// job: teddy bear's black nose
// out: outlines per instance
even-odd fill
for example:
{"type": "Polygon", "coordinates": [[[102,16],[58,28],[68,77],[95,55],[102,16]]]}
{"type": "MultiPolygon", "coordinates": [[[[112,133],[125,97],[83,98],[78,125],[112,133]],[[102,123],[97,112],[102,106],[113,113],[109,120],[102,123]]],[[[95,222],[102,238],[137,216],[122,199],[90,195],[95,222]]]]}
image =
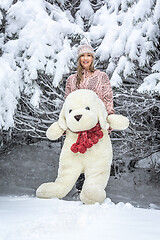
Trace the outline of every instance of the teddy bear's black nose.
{"type": "Polygon", "coordinates": [[[78,121],[81,119],[82,115],[75,115],[74,118],[78,121]]]}

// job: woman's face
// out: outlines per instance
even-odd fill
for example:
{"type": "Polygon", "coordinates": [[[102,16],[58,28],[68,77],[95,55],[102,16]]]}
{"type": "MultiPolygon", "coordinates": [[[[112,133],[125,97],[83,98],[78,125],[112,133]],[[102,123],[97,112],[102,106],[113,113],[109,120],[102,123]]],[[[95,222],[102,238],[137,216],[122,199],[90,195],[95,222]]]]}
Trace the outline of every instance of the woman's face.
{"type": "Polygon", "coordinates": [[[80,58],[80,62],[82,66],[85,70],[89,70],[90,67],[93,61],[93,57],[92,54],[88,53],[83,53],[85,54],[82,54],[80,58]]]}

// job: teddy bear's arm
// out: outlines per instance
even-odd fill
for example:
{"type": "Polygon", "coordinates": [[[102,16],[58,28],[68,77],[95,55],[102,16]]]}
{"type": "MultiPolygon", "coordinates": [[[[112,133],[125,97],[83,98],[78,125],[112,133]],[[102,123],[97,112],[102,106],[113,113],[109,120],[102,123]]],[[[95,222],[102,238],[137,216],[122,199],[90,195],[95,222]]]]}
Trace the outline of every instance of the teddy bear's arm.
{"type": "Polygon", "coordinates": [[[109,125],[112,129],[119,130],[126,130],[124,129],[128,128],[129,124],[129,122],[128,118],[121,115],[113,114],[112,114],[108,116],[107,120],[109,124],[109,125]]]}
{"type": "Polygon", "coordinates": [[[47,138],[51,140],[56,140],[63,135],[64,131],[64,130],[60,128],[58,122],[53,123],[47,130],[46,133],[47,138]]]}

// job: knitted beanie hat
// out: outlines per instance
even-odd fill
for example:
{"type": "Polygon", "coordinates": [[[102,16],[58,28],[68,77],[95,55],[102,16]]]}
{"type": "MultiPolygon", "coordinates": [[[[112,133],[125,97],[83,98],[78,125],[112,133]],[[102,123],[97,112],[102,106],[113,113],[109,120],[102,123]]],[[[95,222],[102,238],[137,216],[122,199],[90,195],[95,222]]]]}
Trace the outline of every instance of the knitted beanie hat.
{"type": "Polygon", "coordinates": [[[95,56],[95,54],[93,49],[90,45],[84,44],[85,45],[80,45],[78,48],[78,59],[82,54],[87,53],[93,54],[92,55],[94,58],[95,56]]]}

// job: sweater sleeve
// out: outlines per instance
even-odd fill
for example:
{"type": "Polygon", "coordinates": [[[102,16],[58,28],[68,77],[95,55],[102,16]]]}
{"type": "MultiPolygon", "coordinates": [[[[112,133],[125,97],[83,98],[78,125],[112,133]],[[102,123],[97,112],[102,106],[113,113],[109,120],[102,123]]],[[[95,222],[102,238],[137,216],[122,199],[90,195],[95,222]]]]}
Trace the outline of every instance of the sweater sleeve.
{"type": "Polygon", "coordinates": [[[104,102],[106,109],[108,113],[108,115],[116,113],[115,112],[113,106],[113,92],[111,86],[110,81],[107,74],[105,73],[103,73],[101,81],[101,95],[102,93],[101,97],[103,102],[104,102]]]}
{"type": "Polygon", "coordinates": [[[65,92],[65,100],[66,98],[69,94],[71,91],[71,77],[70,75],[66,81],[65,92]]]}

